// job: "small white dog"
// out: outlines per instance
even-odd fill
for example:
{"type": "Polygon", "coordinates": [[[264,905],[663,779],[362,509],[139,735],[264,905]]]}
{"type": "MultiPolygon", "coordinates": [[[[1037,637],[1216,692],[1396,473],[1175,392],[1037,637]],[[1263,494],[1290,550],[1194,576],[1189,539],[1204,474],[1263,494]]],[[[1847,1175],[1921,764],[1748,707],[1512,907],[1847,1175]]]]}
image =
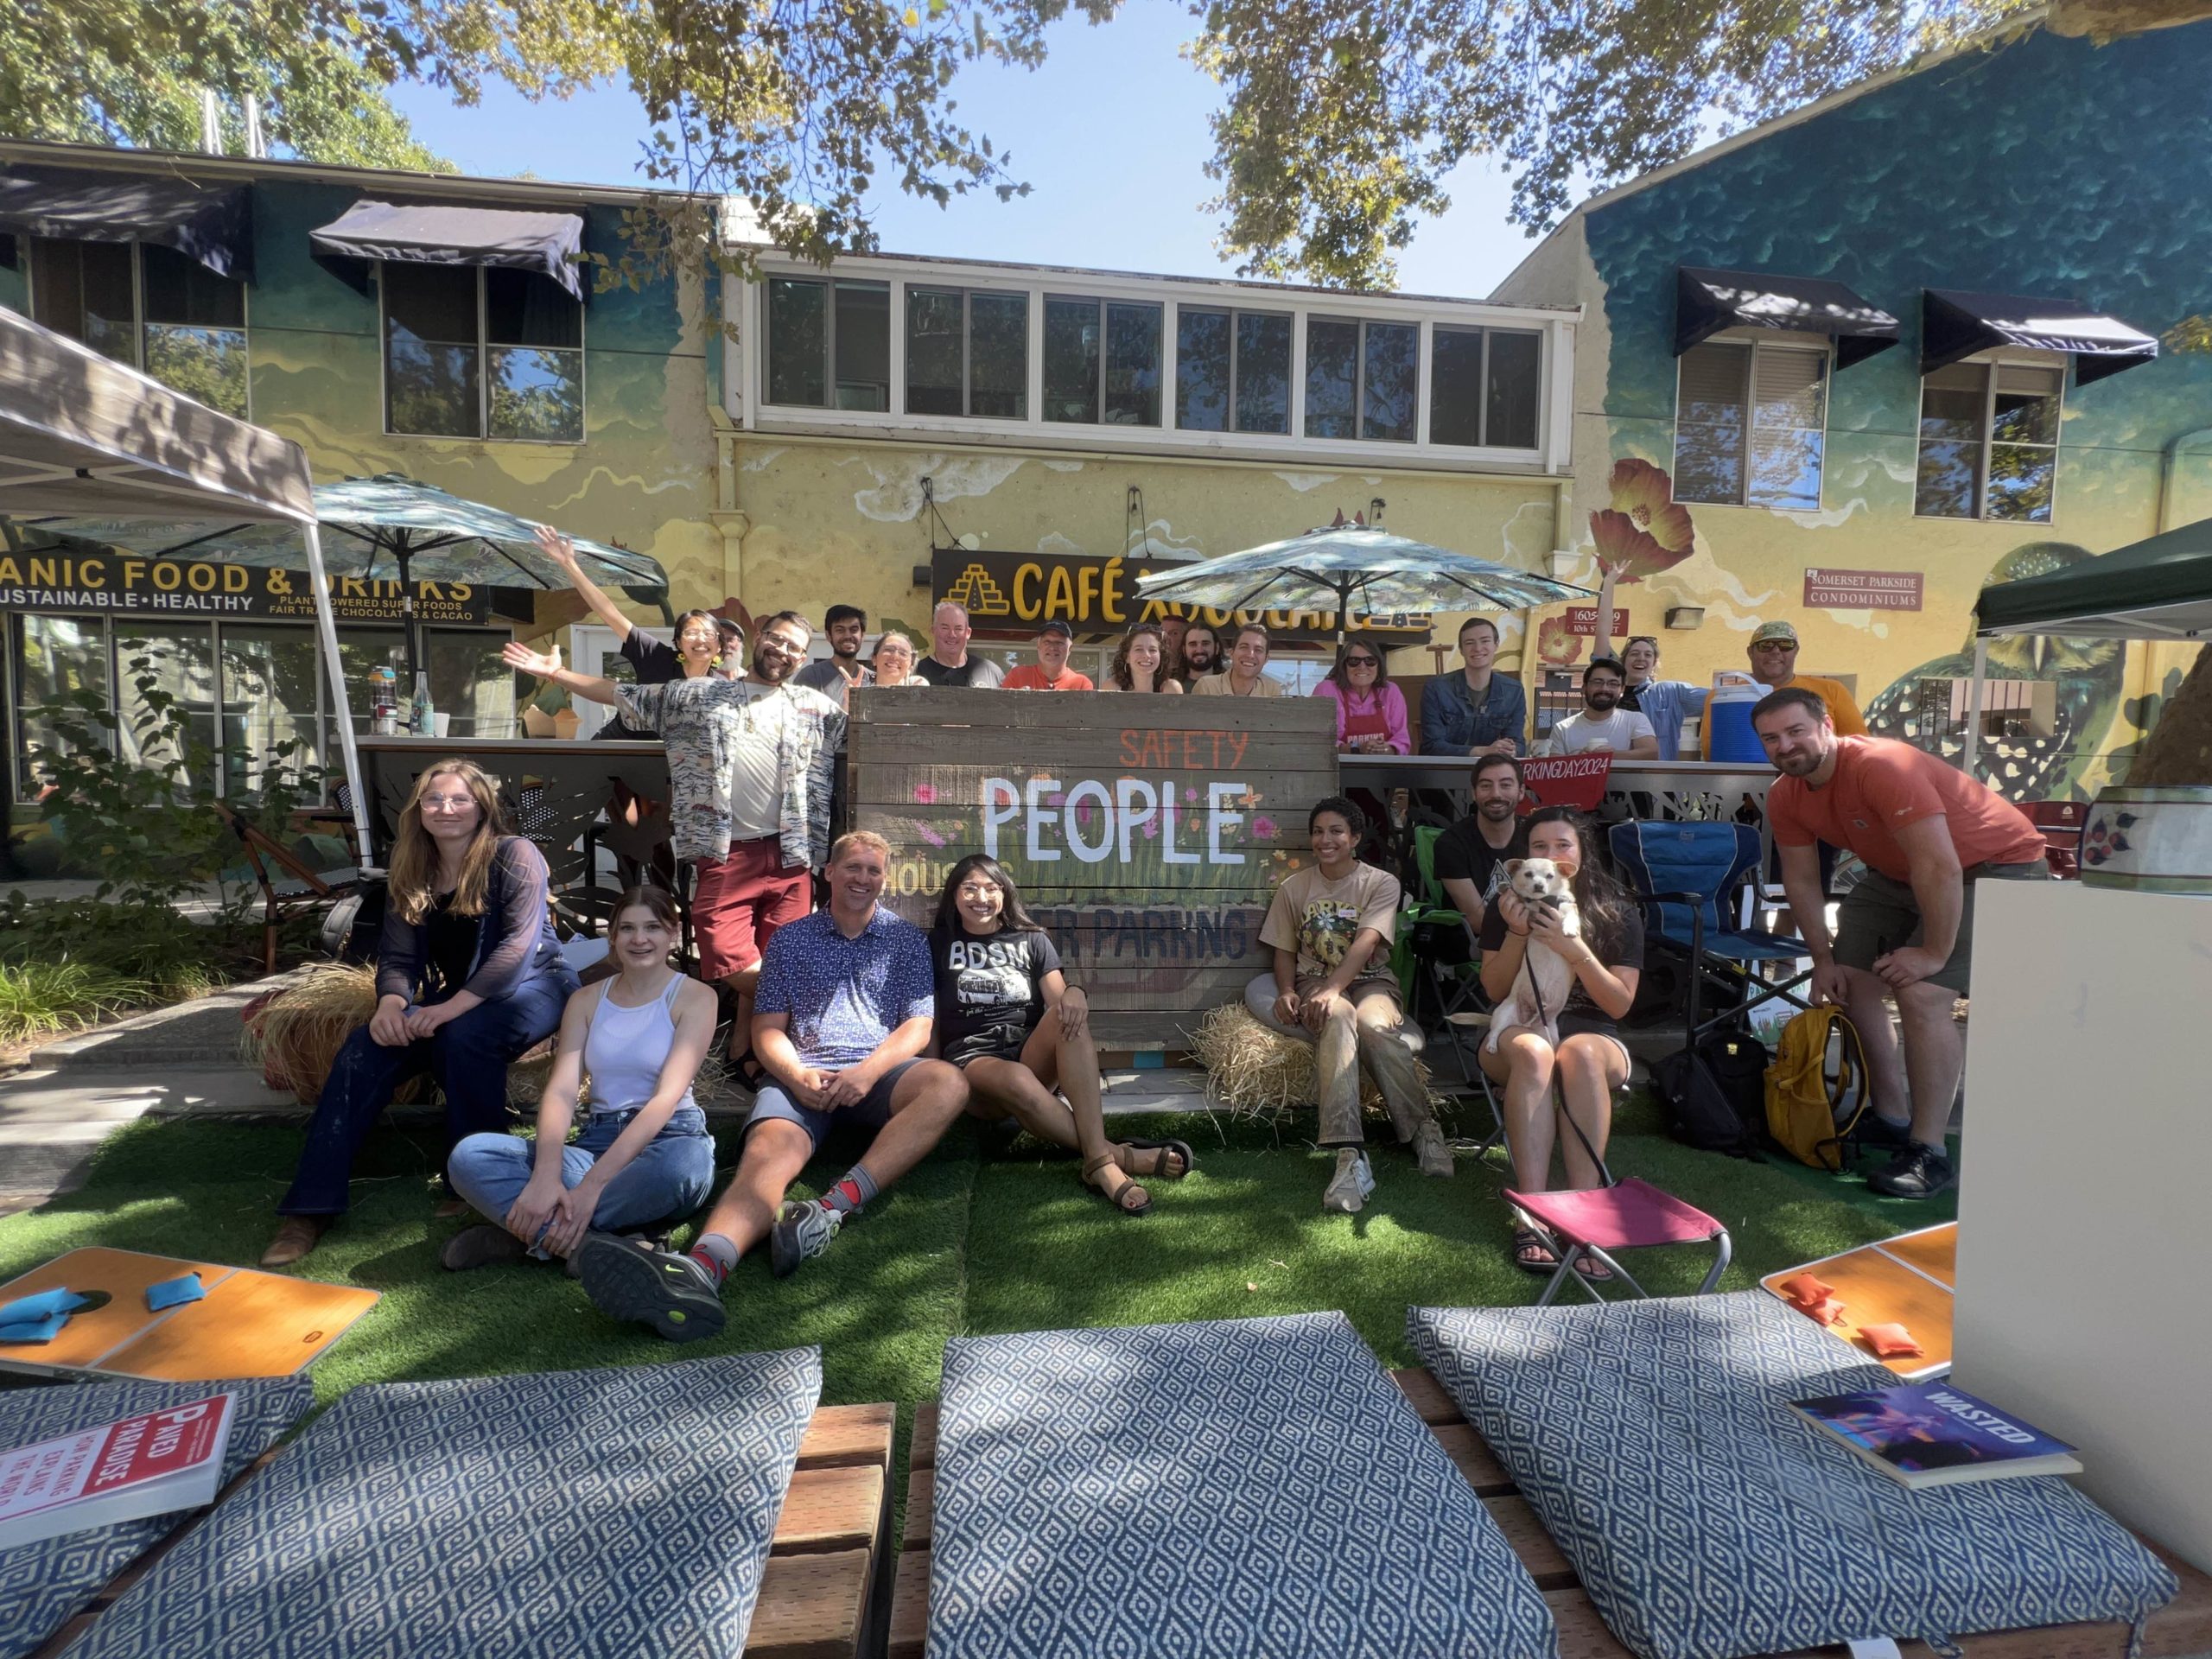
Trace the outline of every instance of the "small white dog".
{"type": "MultiPolygon", "coordinates": [[[[1527,940],[1522,972],[1516,976],[1510,996],[1494,1009],[1485,1048],[1497,1052],[1500,1034],[1506,1029],[1517,1027],[1540,1030],[1555,1047],[1558,1042],[1557,1019],[1573,987],[1574,976],[1567,962],[1551,947],[1532,935],[1527,940]]],[[[1568,880],[1550,859],[1510,859],[1504,867],[1509,887],[1527,907],[1548,906],[1558,914],[1566,938],[1579,938],[1579,915],[1568,880]]]]}

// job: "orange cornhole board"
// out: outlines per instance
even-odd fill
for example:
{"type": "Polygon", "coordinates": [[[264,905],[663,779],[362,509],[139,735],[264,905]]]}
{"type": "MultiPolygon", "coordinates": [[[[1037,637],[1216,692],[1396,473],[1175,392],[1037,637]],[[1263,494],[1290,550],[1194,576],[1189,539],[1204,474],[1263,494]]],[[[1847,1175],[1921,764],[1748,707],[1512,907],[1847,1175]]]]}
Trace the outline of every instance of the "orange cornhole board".
{"type": "Polygon", "coordinates": [[[108,1304],[75,1313],[55,1339],[45,1344],[0,1344],[0,1367],[22,1370],[79,1371],[177,1381],[203,1381],[289,1376],[310,1364],[378,1299],[381,1294],[219,1264],[103,1248],[73,1250],[0,1287],[0,1304],[54,1288],[108,1292],[108,1304]],[[145,1305],[147,1287],[195,1270],[207,1294],[201,1300],[155,1313],[145,1305]]]}
{"type": "Polygon", "coordinates": [[[1864,1325],[1903,1324],[1925,1353],[1879,1361],[1904,1379],[1916,1380],[1948,1373],[1952,1359],[1957,1223],[1954,1221],[1767,1275],[1761,1285],[1786,1301],[1781,1282],[1808,1271],[1830,1286],[1845,1306],[1842,1322],[1827,1328],[1865,1357],[1875,1357],[1859,1333],[1864,1325]]]}

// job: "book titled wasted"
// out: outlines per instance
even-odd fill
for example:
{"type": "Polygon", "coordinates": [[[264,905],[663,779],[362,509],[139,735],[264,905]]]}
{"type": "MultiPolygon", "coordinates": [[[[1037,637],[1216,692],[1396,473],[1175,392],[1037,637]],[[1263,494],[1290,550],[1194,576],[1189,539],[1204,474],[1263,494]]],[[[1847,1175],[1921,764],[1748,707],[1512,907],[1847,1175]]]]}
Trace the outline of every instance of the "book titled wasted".
{"type": "Polygon", "coordinates": [[[219,1486],[235,1396],[224,1394],[125,1418],[35,1445],[0,1450],[0,1551],[48,1538],[142,1517],[198,1508],[212,1501],[219,1486]]]}
{"type": "Polygon", "coordinates": [[[1949,1382],[1921,1382],[1793,1402],[1792,1408],[1875,1467],[1910,1489],[2012,1477],[2057,1475],[2081,1471],[2075,1448],[1989,1405],[1949,1382]]]}

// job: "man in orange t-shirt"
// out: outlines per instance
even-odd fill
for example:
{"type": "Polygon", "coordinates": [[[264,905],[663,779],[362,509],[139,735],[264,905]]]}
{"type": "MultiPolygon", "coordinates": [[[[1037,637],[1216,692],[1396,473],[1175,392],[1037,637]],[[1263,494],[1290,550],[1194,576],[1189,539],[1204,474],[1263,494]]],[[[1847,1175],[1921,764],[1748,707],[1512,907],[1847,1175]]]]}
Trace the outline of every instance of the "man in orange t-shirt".
{"type": "Polygon", "coordinates": [[[1088,677],[1067,668],[1073,633],[1068,622],[1057,619],[1043,622],[1035,639],[1038,663],[1018,666],[1005,676],[1003,689],[1058,691],[1096,690],[1092,681],[1088,677]]]}
{"type": "Polygon", "coordinates": [[[1779,772],[1766,804],[1789,901],[1814,963],[1814,997],[1841,1005],[1857,1029],[1870,1067],[1876,1115],[1901,1143],[1893,1161],[1868,1179],[1871,1189],[1893,1196],[1920,1198],[1942,1192],[1955,1178],[1944,1137],[1962,1071],[1963,1040],[1952,1010],[1968,983],[1974,889],[1979,879],[2047,880],[2042,836],[2023,813],[1985,785],[1936,756],[1893,740],[1839,736],[1821,697],[1799,685],[1771,692],[1752,709],[1752,724],[1779,772]],[[1836,938],[1828,935],[1815,842],[1847,847],[1867,865],[1866,874],[1841,901],[1836,938]],[[1883,998],[1895,996],[1904,1039],[1901,1060],[1883,998]]]}

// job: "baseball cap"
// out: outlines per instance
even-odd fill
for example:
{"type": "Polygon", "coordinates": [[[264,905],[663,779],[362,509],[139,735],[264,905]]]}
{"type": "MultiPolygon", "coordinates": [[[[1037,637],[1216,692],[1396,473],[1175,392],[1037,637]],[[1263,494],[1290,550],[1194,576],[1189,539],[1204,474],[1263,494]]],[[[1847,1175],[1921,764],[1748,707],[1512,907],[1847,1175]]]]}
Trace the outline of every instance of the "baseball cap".
{"type": "Polygon", "coordinates": [[[1037,631],[1039,637],[1047,634],[1056,634],[1064,639],[1072,639],[1072,630],[1069,623],[1063,620],[1052,619],[1041,623],[1037,631]]]}
{"type": "Polygon", "coordinates": [[[1795,645],[1800,643],[1793,625],[1784,620],[1763,623],[1752,633],[1749,644],[1752,648],[1765,643],[1779,642],[1795,645]]]}

